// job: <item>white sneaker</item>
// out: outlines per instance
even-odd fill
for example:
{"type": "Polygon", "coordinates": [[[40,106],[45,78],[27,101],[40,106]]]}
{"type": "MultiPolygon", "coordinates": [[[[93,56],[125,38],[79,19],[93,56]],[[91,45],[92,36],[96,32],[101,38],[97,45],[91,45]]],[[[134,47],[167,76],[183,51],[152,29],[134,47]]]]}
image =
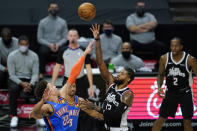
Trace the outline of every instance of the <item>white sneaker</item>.
{"type": "Polygon", "coordinates": [[[37,125],[42,127],[45,126],[45,123],[43,119],[37,119],[36,121],[37,125]]]}
{"type": "Polygon", "coordinates": [[[17,116],[13,116],[10,123],[10,127],[13,128],[17,127],[18,125],[18,117],[17,116]]]}

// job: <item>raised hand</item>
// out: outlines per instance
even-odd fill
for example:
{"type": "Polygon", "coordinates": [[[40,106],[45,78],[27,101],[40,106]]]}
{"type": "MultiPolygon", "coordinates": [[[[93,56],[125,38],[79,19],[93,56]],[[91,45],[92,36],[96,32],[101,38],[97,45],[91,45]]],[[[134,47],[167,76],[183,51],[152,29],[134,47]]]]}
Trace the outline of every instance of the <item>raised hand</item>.
{"type": "Polygon", "coordinates": [[[94,38],[95,39],[99,39],[100,35],[99,36],[100,25],[96,24],[95,25],[91,25],[93,26],[89,29],[92,31],[94,38]]]}

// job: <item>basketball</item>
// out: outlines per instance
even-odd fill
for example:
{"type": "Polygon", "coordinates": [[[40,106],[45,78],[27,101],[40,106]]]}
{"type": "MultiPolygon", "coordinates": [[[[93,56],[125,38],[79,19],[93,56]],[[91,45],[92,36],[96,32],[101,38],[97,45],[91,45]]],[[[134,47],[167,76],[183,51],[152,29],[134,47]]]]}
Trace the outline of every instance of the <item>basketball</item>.
{"type": "Polygon", "coordinates": [[[84,3],[82,3],[78,8],[78,14],[81,19],[86,21],[90,21],[91,20],[95,17],[96,13],[96,9],[94,5],[90,3],[86,2],[84,3]]]}

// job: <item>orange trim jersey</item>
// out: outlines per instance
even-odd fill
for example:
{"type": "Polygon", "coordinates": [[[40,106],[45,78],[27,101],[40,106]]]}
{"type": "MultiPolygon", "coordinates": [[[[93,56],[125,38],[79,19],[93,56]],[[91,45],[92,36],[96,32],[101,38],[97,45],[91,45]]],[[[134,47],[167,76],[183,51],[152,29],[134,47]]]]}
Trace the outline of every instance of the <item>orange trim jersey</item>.
{"type": "Polygon", "coordinates": [[[71,105],[68,104],[66,100],[67,99],[61,98],[63,97],[58,97],[59,101],[59,103],[55,103],[48,101],[45,102],[53,107],[54,111],[52,115],[48,117],[44,117],[44,120],[46,124],[46,128],[45,131],[75,131],[77,130],[77,126],[79,111],[80,111],[78,105],[78,98],[79,97],[75,96],[75,104],[71,105]]]}

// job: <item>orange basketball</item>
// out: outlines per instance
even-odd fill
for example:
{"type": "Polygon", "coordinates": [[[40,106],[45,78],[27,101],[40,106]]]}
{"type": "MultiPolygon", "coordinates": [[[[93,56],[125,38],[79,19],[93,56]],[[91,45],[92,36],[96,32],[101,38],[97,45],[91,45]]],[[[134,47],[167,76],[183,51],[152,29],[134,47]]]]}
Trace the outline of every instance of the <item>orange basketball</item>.
{"type": "Polygon", "coordinates": [[[95,17],[96,13],[96,9],[94,5],[90,3],[86,2],[84,3],[82,3],[78,8],[78,14],[80,17],[82,19],[86,21],[89,21],[95,17]]]}

